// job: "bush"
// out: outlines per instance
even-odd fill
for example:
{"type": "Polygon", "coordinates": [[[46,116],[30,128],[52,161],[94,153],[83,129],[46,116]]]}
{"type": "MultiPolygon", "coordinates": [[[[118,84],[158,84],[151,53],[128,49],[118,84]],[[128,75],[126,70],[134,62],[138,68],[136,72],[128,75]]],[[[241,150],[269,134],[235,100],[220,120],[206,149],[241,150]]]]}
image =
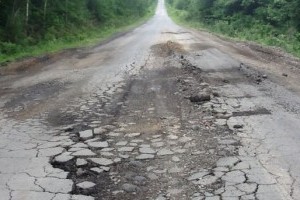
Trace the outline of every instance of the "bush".
{"type": "Polygon", "coordinates": [[[0,52],[1,54],[10,55],[16,54],[18,52],[22,49],[21,46],[18,45],[13,43],[7,42],[1,42],[0,45],[0,52]]]}

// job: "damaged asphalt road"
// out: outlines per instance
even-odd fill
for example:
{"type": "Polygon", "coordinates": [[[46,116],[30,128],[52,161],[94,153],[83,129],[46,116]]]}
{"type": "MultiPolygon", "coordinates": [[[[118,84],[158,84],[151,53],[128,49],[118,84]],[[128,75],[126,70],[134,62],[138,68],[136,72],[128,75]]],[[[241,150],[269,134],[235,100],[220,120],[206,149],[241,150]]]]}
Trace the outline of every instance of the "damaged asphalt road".
{"type": "Polygon", "coordinates": [[[74,51],[66,56],[39,66],[16,72],[4,70],[0,79],[0,200],[57,200],[148,199],[167,200],[172,199],[213,200],[300,200],[300,138],[299,134],[300,122],[300,105],[298,80],[300,76],[299,61],[281,53],[279,60],[277,50],[268,51],[251,44],[237,43],[216,37],[207,33],[187,30],[174,24],[167,15],[162,0],[160,0],[156,15],[147,23],[127,34],[108,43],[94,48],[74,51]]]}

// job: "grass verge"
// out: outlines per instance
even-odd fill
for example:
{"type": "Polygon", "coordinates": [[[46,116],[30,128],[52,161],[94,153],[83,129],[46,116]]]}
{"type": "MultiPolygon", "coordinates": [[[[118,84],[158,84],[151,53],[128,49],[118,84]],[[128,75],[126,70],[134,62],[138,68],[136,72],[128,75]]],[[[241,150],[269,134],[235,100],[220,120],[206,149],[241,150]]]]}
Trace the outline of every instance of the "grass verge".
{"type": "Polygon", "coordinates": [[[99,27],[82,28],[77,30],[76,33],[68,34],[61,38],[44,41],[39,42],[37,45],[24,47],[20,47],[12,53],[8,54],[0,54],[0,65],[4,66],[8,63],[11,62],[28,57],[37,56],[49,53],[53,53],[72,48],[89,47],[98,44],[107,39],[116,33],[120,33],[128,31],[142,24],[151,18],[154,14],[156,5],[154,5],[145,16],[136,18],[122,19],[118,21],[115,21],[109,24],[104,24],[103,26],[99,27]]]}
{"type": "Polygon", "coordinates": [[[280,34],[279,29],[278,31],[273,29],[269,25],[265,25],[255,22],[249,26],[238,24],[240,21],[236,24],[232,23],[229,26],[228,22],[222,21],[217,21],[212,24],[206,24],[198,21],[192,20],[187,20],[188,12],[183,10],[178,10],[174,8],[167,4],[167,9],[170,16],[176,23],[185,27],[212,32],[226,37],[232,39],[239,41],[253,41],[262,45],[278,47],[295,56],[300,57],[300,33],[296,34],[280,34]]]}

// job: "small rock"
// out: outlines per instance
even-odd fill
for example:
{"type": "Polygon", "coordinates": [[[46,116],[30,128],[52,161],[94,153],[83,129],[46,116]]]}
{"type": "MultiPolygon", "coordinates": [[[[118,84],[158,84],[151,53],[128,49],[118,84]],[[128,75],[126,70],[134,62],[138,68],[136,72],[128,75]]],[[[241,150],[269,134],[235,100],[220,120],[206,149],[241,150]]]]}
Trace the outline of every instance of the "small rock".
{"type": "Polygon", "coordinates": [[[176,156],[173,156],[172,159],[173,162],[180,162],[180,158],[176,156]]]}
{"type": "Polygon", "coordinates": [[[106,172],[109,172],[110,171],[110,167],[106,167],[102,166],[101,169],[102,169],[106,172]]]}
{"type": "Polygon", "coordinates": [[[125,137],[131,137],[129,138],[136,137],[137,137],[141,135],[141,133],[128,133],[130,134],[126,134],[125,137]]]}
{"type": "Polygon", "coordinates": [[[265,73],[262,77],[262,78],[267,79],[268,77],[265,73]]]}
{"type": "Polygon", "coordinates": [[[150,180],[156,180],[160,178],[156,175],[157,174],[152,173],[150,173],[147,175],[150,180]]]}
{"type": "Polygon", "coordinates": [[[60,155],[56,157],[55,157],[54,161],[60,163],[65,163],[73,159],[75,157],[73,156],[68,155],[62,154],[60,155]]]}
{"type": "Polygon", "coordinates": [[[127,184],[123,184],[122,187],[123,190],[130,193],[139,191],[139,187],[136,186],[136,185],[125,183],[127,184]]]}
{"type": "Polygon", "coordinates": [[[151,148],[147,147],[144,147],[139,149],[140,153],[145,154],[154,154],[157,152],[151,148]]]}
{"type": "Polygon", "coordinates": [[[95,156],[96,154],[90,150],[88,149],[83,149],[85,150],[81,150],[73,153],[72,155],[75,156],[95,156]]]}
{"type": "Polygon", "coordinates": [[[107,141],[103,141],[101,142],[92,142],[88,143],[88,147],[89,146],[92,148],[107,148],[109,145],[107,141]]]}
{"type": "Polygon", "coordinates": [[[76,184],[76,186],[82,189],[89,189],[93,188],[96,184],[92,182],[86,181],[84,182],[83,182],[76,184]]]}
{"type": "Polygon", "coordinates": [[[103,172],[105,170],[95,167],[90,169],[90,170],[94,172],[99,173],[99,174],[103,172]]]}
{"type": "Polygon", "coordinates": [[[116,146],[123,146],[127,145],[128,142],[126,141],[121,141],[117,143],[116,142],[116,146]]]}
{"type": "Polygon", "coordinates": [[[76,164],[76,166],[80,167],[88,164],[88,162],[84,159],[77,159],[76,164]]]}
{"type": "Polygon", "coordinates": [[[155,156],[153,154],[141,154],[135,158],[138,160],[140,160],[153,159],[155,156]]]}
{"type": "Polygon", "coordinates": [[[158,151],[157,155],[162,156],[168,155],[172,155],[175,153],[168,149],[162,149],[158,151]]]}
{"type": "Polygon", "coordinates": [[[129,158],[129,155],[123,154],[119,154],[119,157],[125,159],[129,158]]]}
{"type": "Polygon", "coordinates": [[[79,176],[83,175],[84,173],[85,175],[85,171],[81,168],[78,168],[77,172],[76,170],[76,175],[79,176]]]}
{"type": "Polygon", "coordinates": [[[91,158],[88,160],[90,160],[95,163],[103,166],[107,166],[113,164],[114,162],[112,160],[104,158],[91,158]]]}
{"type": "Polygon", "coordinates": [[[201,94],[194,95],[189,97],[189,100],[194,103],[205,102],[209,101],[211,100],[211,96],[209,94],[205,93],[199,93],[201,94]]]}
{"type": "Polygon", "coordinates": [[[105,128],[99,127],[100,128],[95,128],[94,130],[94,134],[97,135],[104,134],[107,130],[105,128]]]}
{"type": "Polygon", "coordinates": [[[117,149],[119,150],[117,151],[122,152],[132,152],[134,149],[134,147],[122,147],[117,149]]]}
{"type": "Polygon", "coordinates": [[[87,130],[79,132],[80,138],[84,139],[82,140],[87,140],[93,138],[93,131],[91,130],[87,130]]]}
{"type": "Polygon", "coordinates": [[[288,77],[288,74],[284,73],[283,72],[282,76],[287,77],[288,77]]]}
{"type": "Polygon", "coordinates": [[[145,185],[147,181],[147,179],[145,177],[141,176],[136,176],[133,178],[134,184],[139,185],[145,185]]]}
{"type": "Polygon", "coordinates": [[[78,143],[71,146],[73,148],[86,148],[89,146],[81,142],[78,143]]]}

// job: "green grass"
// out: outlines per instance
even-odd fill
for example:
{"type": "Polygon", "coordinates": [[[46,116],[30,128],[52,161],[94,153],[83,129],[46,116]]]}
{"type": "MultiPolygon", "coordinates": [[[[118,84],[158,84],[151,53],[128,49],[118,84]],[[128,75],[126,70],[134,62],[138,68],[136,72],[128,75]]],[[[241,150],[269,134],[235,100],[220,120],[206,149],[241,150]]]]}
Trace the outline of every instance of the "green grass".
{"type": "Polygon", "coordinates": [[[176,23],[186,27],[201,30],[212,32],[226,37],[232,39],[239,41],[253,41],[262,45],[278,47],[294,55],[295,56],[300,57],[300,33],[294,33],[294,30],[291,30],[292,34],[287,34],[280,30],[274,30],[274,28],[269,25],[265,25],[253,20],[248,22],[244,19],[238,19],[229,25],[224,21],[217,21],[213,23],[209,24],[205,24],[201,22],[192,19],[188,21],[188,13],[182,10],[178,10],[168,5],[167,9],[170,16],[176,23]]]}
{"type": "Polygon", "coordinates": [[[77,29],[75,35],[73,30],[71,34],[67,34],[61,38],[42,41],[36,45],[32,46],[25,46],[9,44],[11,46],[12,52],[8,54],[0,54],[0,64],[4,65],[9,62],[28,57],[44,55],[45,54],[58,52],[67,49],[74,48],[87,47],[95,45],[111,37],[116,33],[120,33],[128,31],[140,25],[146,21],[153,16],[155,11],[154,5],[149,11],[147,15],[143,17],[126,19],[122,19],[116,20],[109,24],[104,25],[100,27],[96,27],[84,28],[78,30],[77,29]]]}

